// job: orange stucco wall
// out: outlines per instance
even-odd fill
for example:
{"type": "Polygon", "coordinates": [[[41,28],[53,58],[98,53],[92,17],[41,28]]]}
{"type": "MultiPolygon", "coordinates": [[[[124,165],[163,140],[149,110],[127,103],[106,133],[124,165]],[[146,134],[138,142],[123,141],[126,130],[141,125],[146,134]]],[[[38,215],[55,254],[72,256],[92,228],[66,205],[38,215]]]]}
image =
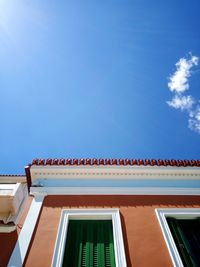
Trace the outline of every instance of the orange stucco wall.
{"type": "Polygon", "coordinates": [[[180,196],[49,196],[45,198],[42,209],[27,255],[24,266],[29,267],[47,267],[51,266],[52,257],[61,213],[61,209],[66,208],[119,208],[120,210],[122,226],[127,262],[127,266],[140,267],[171,267],[172,263],[155,213],[155,209],[164,207],[168,208],[179,207],[186,208],[191,207],[195,208],[200,207],[200,197],[180,196]]]}
{"type": "Polygon", "coordinates": [[[6,267],[7,265],[13,250],[17,241],[19,233],[20,233],[22,227],[29,209],[30,205],[32,201],[32,197],[28,197],[27,201],[25,205],[20,219],[17,225],[16,230],[10,233],[0,233],[0,267],[6,267]]]}

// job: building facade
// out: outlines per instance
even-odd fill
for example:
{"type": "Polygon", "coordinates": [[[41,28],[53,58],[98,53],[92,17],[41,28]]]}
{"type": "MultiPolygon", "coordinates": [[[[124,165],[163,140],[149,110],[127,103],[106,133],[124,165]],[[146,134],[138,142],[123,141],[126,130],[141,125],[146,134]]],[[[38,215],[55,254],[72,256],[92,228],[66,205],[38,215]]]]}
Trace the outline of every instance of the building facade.
{"type": "MultiPolygon", "coordinates": [[[[200,160],[132,160],[86,159],[82,160],[72,159],[53,159],[43,160],[35,159],[26,169],[26,181],[29,195],[24,194],[25,204],[20,206],[22,216],[17,222],[12,221],[12,226],[17,225],[9,232],[0,233],[0,245],[7,254],[2,261],[3,266],[16,267],[25,266],[36,267],[85,266],[117,266],[122,267],[131,266],[135,267],[156,266],[200,266],[200,231],[200,160]],[[5,249],[3,244],[9,241],[13,241],[5,249]],[[21,228],[17,229],[20,221],[21,228]]],[[[4,221],[2,229],[8,224],[4,221]]],[[[2,258],[3,251],[0,256],[2,258]]]]}

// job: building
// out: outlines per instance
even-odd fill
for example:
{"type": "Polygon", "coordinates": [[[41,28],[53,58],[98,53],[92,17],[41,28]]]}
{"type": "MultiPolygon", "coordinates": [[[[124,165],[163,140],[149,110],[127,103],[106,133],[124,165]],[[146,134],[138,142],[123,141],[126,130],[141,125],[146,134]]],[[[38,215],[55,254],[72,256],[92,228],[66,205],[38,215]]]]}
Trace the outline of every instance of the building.
{"type": "MultiPolygon", "coordinates": [[[[26,180],[29,196],[25,192],[20,203],[16,206],[14,215],[18,217],[9,221],[4,220],[0,229],[0,258],[2,266],[17,267],[24,266],[28,267],[91,266],[120,267],[131,266],[135,267],[176,266],[200,266],[200,160],[150,160],[84,159],[80,160],[74,159],[53,159],[43,160],[35,159],[26,169],[26,180]],[[9,222],[10,230],[5,233],[9,222]],[[19,219],[18,213],[22,215],[19,219]]],[[[16,187],[16,183],[24,183],[23,177],[7,180],[5,176],[1,181],[1,190],[9,181],[11,189],[16,187]]],[[[5,212],[13,210],[9,207],[5,212]]],[[[9,200],[4,197],[4,203],[9,200]]]]}

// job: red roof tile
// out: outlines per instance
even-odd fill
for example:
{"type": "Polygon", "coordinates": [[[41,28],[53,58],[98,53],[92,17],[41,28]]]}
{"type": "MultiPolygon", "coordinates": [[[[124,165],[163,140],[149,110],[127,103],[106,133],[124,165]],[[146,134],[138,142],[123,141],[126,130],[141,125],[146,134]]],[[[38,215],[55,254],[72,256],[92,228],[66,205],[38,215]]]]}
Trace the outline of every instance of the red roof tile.
{"type": "Polygon", "coordinates": [[[133,166],[165,166],[186,167],[188,166],[193,167],[200,167],[200,160],[178,160],[172,159],[168,160],[158,159],[159,160],[153,159],[88,159],[70,159],[72,158],[65,159],[61,158],[63,159],[34,159],[32,162],[31,167],[32,165],[43,166],[52,165],[56,166],[63,165],[61,166],[71,165],[75,166],[90,165],[104,165],[108,166],[113,165],[126,166],[124,165],[133,166]]]}

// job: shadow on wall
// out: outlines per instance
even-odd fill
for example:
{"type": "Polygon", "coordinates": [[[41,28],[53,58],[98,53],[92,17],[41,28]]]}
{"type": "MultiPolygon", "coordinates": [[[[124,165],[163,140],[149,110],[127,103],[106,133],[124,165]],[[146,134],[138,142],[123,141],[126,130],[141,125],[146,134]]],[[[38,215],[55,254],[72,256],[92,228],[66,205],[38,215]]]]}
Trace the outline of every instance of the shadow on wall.
{"type": "Polygon", "coordinates": [[[128,247],[127,233],[125,223],[124,216],[120,213],[121,224],[122,228],[123,238],[125,250],[125,254],[126,258],[127,266],[131,267],[132,266],[131,262],[130,255],[128,247]]]}
{"type": "Polygon", "coordinates": [[[0,266],[2,267],[6,267],[7,265],[13,250],[17,241],[18,237],[18,234],[16,229],[15,231],[14,231],[10,233],[0,233],[0,266]]]}
{"type": "Polygon", "coordinates": [[[54,208],[59,207],[77,208],[102,207],[108,208],[125,207],[137,207],[141,206],[158,207],[163,206],[168,207],[173,206],[175,207],[180,206],[184,207],[191,206],[200,206],[200,196],[165,196],[153,195],[155,196],[147,195],[105,195],[85,195],[57,196],[59,195],[53,196],[54,195],[45,197],[43,207],[50,207],[54,208]]]}

